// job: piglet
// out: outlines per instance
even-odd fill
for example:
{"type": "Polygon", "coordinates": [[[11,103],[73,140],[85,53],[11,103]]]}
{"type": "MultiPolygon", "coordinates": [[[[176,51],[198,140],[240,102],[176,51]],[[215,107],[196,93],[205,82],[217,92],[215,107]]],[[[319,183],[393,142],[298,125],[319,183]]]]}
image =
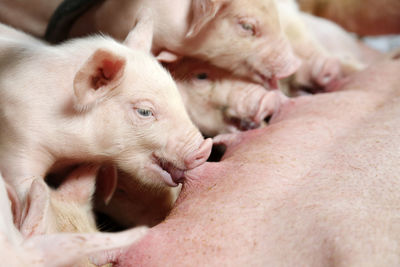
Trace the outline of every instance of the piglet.
{"type": "MultiPolygon", "coordinates": [[[[26,235],[27,231],[26,226],[32,230],[32,225],[37,229],[46,229],[45,221],[46,211],[49,205],[40,205],[47,203],[42,201],[27,202],[31,204],[26,210],[26,215],[22,221],[21,234],[16,228],[13,221],[14,214],[11,207],[15,208],[20,205],[13,189],[4,180],[0,174],[0,205],[1,209],[0,224],[0,255],[3,266],[10,266],[21,267],[25,266],[44,267],[71,266],[77,264],[84,256],[91,256],[91,261],[98,262],[105,262],[104,255],[109,255],[110,260],[117,250],[138,240],[147,232],[147,228],[143,227],[115,234],[96,233],[78,234],[66,233],[62,234],[26,235]]],[[[33,182],[31,190],[33,196],[43,198],[43,196],[35,194],[43,191],[37,189],[48,189],[42,179],[38,179],[33,182]]]]}
{"type": "Polygon", "coordinates": [[[162,62],[172,62],[177,60],[182,56],[189,56],[208,61],[217,66],[232,71],[237,75],[246,77],[269,88],[277,88],[277,80],[289,76],[299,67],[300,61],[294,54],[288,41],[281,28],[275,0],[180,0],[172,2],[163,0],[143,0],[139,1],[121,0],[107,0],[101,2],[80,17],[71,27],[70,36],[81,36],[100,31],[122,40],[126,37],[130,29],[148,13],[153,17],[155,29],[154,34],[152,51],[162,62]]]}
{"type": "Polygon", "coordinates": [[[211,150],[212,142],[204,139],[187,114],[177,87],[168,73],[149,52],[152,37],[151,24],[143,20],[122,44],[102,35],[73,40],[57,46],[49,46],[40,42],[28,42],[23,38],[4,35],[0,39],[0,121],[2,128],[0,135],[0,168],[6,181],[16,189],[19,198],[24,201],[33,180],[44,176],[53,164],[63,162],[70,164],[84,162],[111,163],[143,182],[157,185],[164,184],[176,186],[183,176],[184,171],[198,166],[205,162],[211,150]]]}
{"type": "Polygon", "coordinates": [[[229,72],[197,59],[191,58],[183,58],[179,63],[169,64],[167,66],[174,78],[182,95],[187,110],[191,118],[200,131],[207,136],[214,136],[222,133],[235,132],[257,128],[261,126],[266,118],[272,116],[287,99],[281,91],[277,90],[272,90],[268,91],[262,86],[236,76],[229,72]]]}

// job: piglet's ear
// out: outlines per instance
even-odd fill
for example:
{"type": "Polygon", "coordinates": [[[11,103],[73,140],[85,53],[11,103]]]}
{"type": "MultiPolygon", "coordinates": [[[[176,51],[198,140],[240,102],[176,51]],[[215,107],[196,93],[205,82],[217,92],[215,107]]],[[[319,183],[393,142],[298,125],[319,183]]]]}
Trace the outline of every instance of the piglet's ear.
{"type": "Polygon", "coordinates": [[[22,210],[21,209],[21,204],[17,195],[14,189],[10,185],[6,183],[5,185],[8,197],[11,203],[11,209],[15,225],[18,226],[20,225],[20,218],[22,210]]]}
{"type": "Polygon", "coordinates": [[[101,49],[97,49],[77,72],[73,82],[75,97],[75,108],[78,110],[85,110],[104,99],[106,95],[120,84],[122,80],[126,64],[126,60],[125,58],[107,50],[101,49]]]}
{"type": "Polygon", "coordinates": [[[178,61],[183,57],[181,56],[166,50],[162,50],[156,57],[156,59],[160,62],[166,63],[170,63],[178,61]]]}
{"type": "Polygon", "coordinates": [[[140,16],[138,17],[135,25],[126,38],[123,43],[127,46],[133,49],[139,49],[146,52],[150,52],[151,51],[153,35],[153,19],[151,10],[147,8],[142,8],[140,12],[139,11],[140,16]]]}
{"type": "Polygon", "coordinates": [[[191,11],[192,17],[186,37],[189,38],[196,36],[204,27],[208,23],[214,18],[225,2],[224,0],[193,0],[192,2],[191,11]]]}
{"type": "Polygon", "coordinates": [[[79,166],[72,171],[58,188],[52,192],[53,196],[66,200],[83,204],[87,204],[90,203],[93,193],[94,195],[96,176],[99,169],[99,165],[94,165],[89,164],[85,165],[79,166]]]}
{"type": "Polygon", "coordinates": [[[96,185],[96,194],[100,196],[104,201],[106,205],[108,204],[112,197],[116,189],[117,185],[117,178],[118,180],[117,170],[115,166],[110,164],[104,164],[100,169],[97,176],[96,185]]]}
{"type": "Polygon", "coordinates": [[[20,230],[25,239],[34,235],[38,235],[45,234],[48,228],[49,221],[48,220],[48,214],[50,210],[50,190],[45,183],[43,179],[39,178],[33,181],[26,200],[21,221],[21,225],[20,230]]]}

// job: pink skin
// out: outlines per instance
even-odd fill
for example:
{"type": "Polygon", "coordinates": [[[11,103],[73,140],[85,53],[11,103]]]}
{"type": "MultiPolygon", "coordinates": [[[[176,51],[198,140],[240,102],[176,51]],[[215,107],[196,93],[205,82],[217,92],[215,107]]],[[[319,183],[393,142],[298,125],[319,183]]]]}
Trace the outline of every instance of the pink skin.
{"type": "Polygon", "coordinates": [[[282,31],[276,6],[275,0],[252,0],[243,2],[239,0],[176,0],[172,1],[156,0],[141,0],[136,1],[124,0],[109,0],[100,3],[85,14],[74,24],[70,34],[75,37],[101,31],[121,40],[125,38],[129,31],[145,12],[152,12],[154,21],[154,34],[152,50],[159,60],[169,62],[177,60],[182,56],[189,56],[201,59],[222,68],[230,70],[237,75],[246,77],[269,88],[276,89],[278,80],[291,75],[300,65],[299,59],[294,55],[289,43],[282,31]]]}
{"type": "Polygon", "coordinates": [[[326,266],[333,263],[342,266],[391,266],[398,265],[400,227],[398,222],[400,201],[398,171],[400,118],[399,93],[400,80],[398,74],[400,63],[398,59],[380,63],[352,76],[337,92],[299,97],[284,105],[268,127],[216,139],[216,142],[227,143],[228,148],[221,162],[204,164],[200,168],[186,173],[187,179],[175,206],[164,222],[151,229],[148,235],[140,242],[132,246],[118,258],[116,266],[294,266],[300,263],[305,266],[326,266]]]}
{"type": "Polygon", "coordinates": [[[151,19],[142,19],[122,45],[109,38],[93,37],[78,39],[59,46],[52,47],[40,42],[32,41],[23,33],[16,35],[14,29],[2,30],[11,34],[0,37],[0,60],[2,85],[0,89],[1,122],[3,131],[0,135],[0,168],[7,182],[14,187],[20,199],[24,200],[34,178],[43,177],[55,163],[70,164],[85,162],[111,163],[144,183],[175,186],[181,181],[183,171],[194,168],[205,162],[211,151],[212,141],[204,139],[187,114],[179,92],[171,77],[154,58],[149,52],[151,44],[151,19]],[[54,84],[59,85],[55,91],[54,84]]]}
{"type": "Polygon", "coordinates": [[[202,133],[208,136],[214,136],[218,134],[258,128],[262,125],[264,119],[269,116],[272,116],[287,99],[279,90],[266,91],[264,87],[246,80],[237,77],[226,71],[197,59],[189,58],[184,58],[178,62],[166,65],[173,76],[181,93],[187,110],[192,120],[202,133]]]}

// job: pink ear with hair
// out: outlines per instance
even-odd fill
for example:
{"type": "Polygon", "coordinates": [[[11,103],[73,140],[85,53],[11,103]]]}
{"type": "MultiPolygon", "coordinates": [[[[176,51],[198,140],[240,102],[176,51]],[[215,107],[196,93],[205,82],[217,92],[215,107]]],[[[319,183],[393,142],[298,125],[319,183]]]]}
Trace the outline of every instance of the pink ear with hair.
{"type": "Polygon", "coordinates": [[[20,225],[21,215],[22,211],[21,208],[21,204],[17,195],[14,189],[9,184],[5,183],[5,185],[8,197],[11,203],[11,209],[15,225],[18,226],[20,225]]]}
{"type": "Polygon", "coordinates": [[[121,83],[126,65],[126,60],[125,58],[105,49],[97,49],[92,55],[77,72],[74,79],[73,84],[75,96],[75,108],[79,110],[84,110],[89,108],[97,102],[101,101],[107,94],[121,83]]]}
{"type": "Polygon", "coordinates": [[[31,187],[27,196],[21,219],[21,223],[20,230],[22,235],[26,238],[30,237],[34,235],[40,235],[45,234],[48,227],[48,213],[50,210],[50,190],[42,178],[37,178],[32,182],[31,187]]]}
{"type": "Polygon", "coordinates": [[[214,18],[225,2],[224,0],[193,0],[191,9],[192,15],[192,19],[190,23],[188,32],[186,33],[186,37],[189,38],[196,36],[204,27],[208,23],[214,18]]]}
{"type": "Polygon", "coordinates": [[[152,45],[154,27],[153,20],[153,15],[151,10],[147,8],[142,8],[139,12],[140,16],[137,18],[137,22],[133,29],[129,33],[123,43],[127,46],[133,49],[138,49],[150,53],[152,45]]]}
{"type": "Polygon", "coordinates": [[[99,170],[100,166],[88,164],[79,166],[73,170],[71,172],[63,182],[57,189],[53,191],[52,195],[62,199],[79,203],[84,204],[90,203],[90,202],[95,190],[96,176],[99,170]]]}

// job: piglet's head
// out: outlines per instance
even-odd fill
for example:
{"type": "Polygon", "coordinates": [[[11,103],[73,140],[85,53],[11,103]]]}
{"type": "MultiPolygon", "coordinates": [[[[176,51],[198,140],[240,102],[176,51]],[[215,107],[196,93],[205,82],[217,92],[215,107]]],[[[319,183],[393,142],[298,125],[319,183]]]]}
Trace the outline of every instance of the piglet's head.
{"type": "Polygon", "coordinates": [[[74,84],[76,111],[82,111],[80,115],[90,136],[89,154],[94,156],[101,161],[110,161],[122,170],[146,183],[157,184],[166,183],[171,186],[176,186],[182,177],[185,170],[194,168],[205,162],[210,153],[212,144],[211,140],[204,140],[198,129],[193,125],[186,112],[181,97],[175,84],[168,72],[149,53],[151,38],[140,38],[148,31],[139,31],[138,35],[130,34],[128,38],[136,37],[137,42],[129,41],[130,47],[122,45],[107,49],[98,49],[89,57],[76,74],[74,84]]]}
{"type": "Polygon", "coordinates": [[[205,59],[218,66],[232,71],[238,75],[247,77],[270,88],[277,88],[276,80],[290,75],[296,71],[300,63],[299,59],[294,55],[287,39],[282,32],[275,0],[251,0],[247,1],[231,0],[194,0],[192,6],[192,19],[187,34],[188,44],[185,46],[191,49],[185,53],[201,59],[205,59]]]}
{"type": "Polygon", "coordinates": [[[177,63],[168,64],[167,66],[174,78],[183,97],[189,115],[197,127],[207,136],[213,136],[224,133],[229,133],[253,129],[261,126],[266,118],[274,115],[281,105],[287,98],[278,90],[266,90],[260,85],[233,75],[229,72],[197,59],[191,58],[184,58],[177,63]]]}

